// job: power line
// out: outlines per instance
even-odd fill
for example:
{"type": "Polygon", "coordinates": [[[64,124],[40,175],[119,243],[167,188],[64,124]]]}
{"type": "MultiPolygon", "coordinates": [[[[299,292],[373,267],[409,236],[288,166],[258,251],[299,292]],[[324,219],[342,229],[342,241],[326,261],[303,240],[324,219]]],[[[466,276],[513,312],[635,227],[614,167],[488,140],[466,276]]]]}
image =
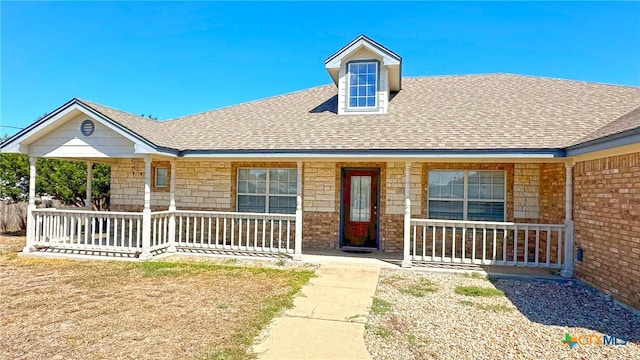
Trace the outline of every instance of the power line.
{"type": "Polygon", "coordinates": [[[0,127],[11,128],[16,129],[20,129],[20,130],[24,129],[24,128],[12,126],[6,125],[0,125],[0,127]]]}

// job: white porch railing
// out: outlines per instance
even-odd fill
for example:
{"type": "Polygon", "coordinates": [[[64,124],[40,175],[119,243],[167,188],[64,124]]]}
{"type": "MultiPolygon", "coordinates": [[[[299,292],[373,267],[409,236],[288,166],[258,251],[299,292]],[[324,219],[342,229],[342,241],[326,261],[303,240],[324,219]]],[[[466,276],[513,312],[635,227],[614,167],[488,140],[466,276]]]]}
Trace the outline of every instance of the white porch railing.
{"type": "Polygon", "coordinates": [[[240,213],[232,212],[220,212],[190,211],[176,210],[176,227],[177,233],[175,238],[177,247],[198,248],[217,250],[238,250],[243,251],[294,254],[295,227],[296,215],[290,214],[240,213]]]}
{"type": "Polygon", "coordinates": [[[498,222],[459,221],[424,219],[411,219],[410,248],[410,261],[425,261],[478,264],[483,265],[498,265],[555,268],[563,267],[565,225],[498,222]]]}
{"type": "MultiPolygon", "coordinates": [[[[184,250],[197,249],[224,251],[241,251],[280,254],[295,254],[296,215],[251,213],[193,211],[177,210],[152,212],[150,219],[150,230],[149,252],[158,253],[173,245],[184,250]],[[171,218],[175,219],[175,229],[172,233],[171,218]]],[[[35,234],[31,245],[37,248],[49,248],[61,250],[101,251],[107,253],[124,253],[139,254],[143,252],[143,214],[130,212],[104,212],[80,210],[44,209],[35,209],[33,213],[35,221],[35,234]]]]}
{"type": "Polygon", "coordinates": [[[33,213],[35,224],[35,230],[33,244],[36,248],[41,247],[50,247],[54,248],[112,252],[122,252],[135,253],[141,251],[142,213],[120,212],[106,212],[79,210],[36,209],[33,213]]]}
{"type": "Polygon", "coordinates": [[[172,215],[172,211],[161,211],[157,212],[151,212],[151,228],[150,251],[156,251],[161,250],[166,248],[170,245],[171,241],[169,225],[170,220],[172,215]]]}

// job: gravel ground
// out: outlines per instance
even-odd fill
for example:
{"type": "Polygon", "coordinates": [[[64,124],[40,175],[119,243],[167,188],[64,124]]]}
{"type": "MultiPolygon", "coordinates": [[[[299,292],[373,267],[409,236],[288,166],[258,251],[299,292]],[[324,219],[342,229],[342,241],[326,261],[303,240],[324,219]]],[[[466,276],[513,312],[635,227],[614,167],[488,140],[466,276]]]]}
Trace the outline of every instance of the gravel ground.
{"type": "Polygon", "coordinates": [[[465,274],[425,273],[383,269],[381,273],[376,295],[365,333],[366,346],[374,359],[599,359],[640,359],[640,317],[618,306],[599,294],[570,282],[564,283],[512,280],[499,280],[491,282],[479,276],[465,274]],[[592,335],[611,335],[628,340],[625,346],[577,345],[572,349],[562,341],[568,332],[571,336],[592,335]],[[505,296],[468,296],[454,293],[457,286],[477,286],[502,290],[505,296]]]}

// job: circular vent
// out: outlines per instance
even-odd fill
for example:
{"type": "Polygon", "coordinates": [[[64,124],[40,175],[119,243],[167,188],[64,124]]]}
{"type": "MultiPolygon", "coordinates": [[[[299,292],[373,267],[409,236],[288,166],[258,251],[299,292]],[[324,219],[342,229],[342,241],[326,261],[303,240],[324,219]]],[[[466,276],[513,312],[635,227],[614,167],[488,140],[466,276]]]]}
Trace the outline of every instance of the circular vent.
{"type": "Polygon", "coordinates": [[[95,127],[94,123],[90,120],[84,120],[81,124],[80,128],[81,132],[84,136],[88,136],[92,135],[95,129],[95,127]]]}

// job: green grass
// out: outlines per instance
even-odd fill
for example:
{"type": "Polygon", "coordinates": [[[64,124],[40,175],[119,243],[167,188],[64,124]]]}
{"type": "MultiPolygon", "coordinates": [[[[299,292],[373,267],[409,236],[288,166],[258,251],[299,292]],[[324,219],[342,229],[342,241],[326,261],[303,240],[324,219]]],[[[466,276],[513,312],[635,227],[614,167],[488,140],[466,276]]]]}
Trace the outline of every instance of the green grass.
{"type": "Polygon", "coordinates": [[[384,328],[380,327],[376,327],[374,331],[374,334],[384,339],[391,337],[393,334],[392,332],[384,328]]]}
{"type": "Polygon", "coordinates": [[[371,313],[375,315],[381,315],[386,313],[392,310],[392,305],[391,303],[386,301],[379,298],[374,297],[373,299],[373,303],[371,309],[371,313]]]}
{"type": "Polygon", "coordinates": [[[455,293],[466,296],[479,297],[504,296],[506,295],[500,290],[494,288],[490,288],[475,286],[456,286],[455,293]]]}
{"type": "Polygon", "coordinates": [[[480,308],[484,310],[496,312],[510,312],[514,309],[510,307],[505,305],[479,305],[480,308]]]}
{"type": "Polygon", "coordinates": [[[437,288],[434,283],[430,280],[426,278],[421,278],[419,282],[411,284],[411,285],[405,288],[400,289],[401,292],[407,294],[417,297],[424,297],[427,293],[432,292],[436,292],[437,288]]]}
{"type": "Polygon", "coordinates": [[[500,304],[488,305],[478,304],[468,300],[462,300],[461,299],[460,304],[477,308],[483,310],[497,312],[510,312],[514,309],[506,305],[500,304]]]}
{"type": "Polygon", "coordinates": [[[471,301],[467,300],[463,300],[459,302],[461,303],[460,304],[467,306],[476,306],[474,305],[476,304],[471,301]]]}
{"type": "Polygon", "coordinates": [[[482,275],[481,273],[475,272],[469,272],[471,273],[466,273],[461,276],[463,276],[469,278],[485,280],[487,279],[486,276],[482,275]]]}

